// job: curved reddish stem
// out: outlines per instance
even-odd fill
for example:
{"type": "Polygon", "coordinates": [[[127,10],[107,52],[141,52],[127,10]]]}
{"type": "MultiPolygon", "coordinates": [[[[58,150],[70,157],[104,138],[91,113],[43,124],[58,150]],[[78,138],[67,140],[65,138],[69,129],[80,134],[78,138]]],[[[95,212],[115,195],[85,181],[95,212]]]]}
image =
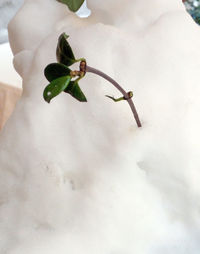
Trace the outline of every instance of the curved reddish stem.
{"type": "Polygon", "coordinates": [[[132,100],[126,91],[114,80],[111,77],[104,73],[94,68],[87,65],[86,66],[85,72],[88,72],[96,74],[102,77],[114,85],[122,94],[127,101],[131,109],[133,114],[138,127],[142,127],[142,125],[139,118],[137,111],[134,104],[132,100]]]}

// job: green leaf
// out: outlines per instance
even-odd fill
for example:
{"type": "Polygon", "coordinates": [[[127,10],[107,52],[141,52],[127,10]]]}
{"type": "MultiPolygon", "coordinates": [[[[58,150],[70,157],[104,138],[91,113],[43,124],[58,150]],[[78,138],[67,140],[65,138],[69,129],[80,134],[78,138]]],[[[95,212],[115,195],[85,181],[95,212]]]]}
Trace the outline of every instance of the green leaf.
{"type": "Polygon", "coordinates": [[[79,11],[78,10],[81,6],[83,4],[84,0],[57,0],[60,2],[67,5],[69,9],[73,12],[79,11]]]}
{"type": "Polygon", "coordinates": [[[64,65],[59,63],[51,63],[53,64],[49,64],[46,68],[45,67],[44,74],[48,81],[50,81],[50,82],[60,77],[65,76],[69,76],[71,71],[71,70],[64,65]]]}
{"type": "Polygon", "coordinates": [[[87,102],[87,100],[84,94],[80,88],[77,81],[71,81],[67,87],[64,91],[64,92],[68,93],[76,99],[81,102],[87,102]]]}
{"type": "Polygon", "coordinates": [[[76,60],[75,58],[72,50],[71,47],[68,42],[67,39],[69,36],[64,33],[62,34],[61,34],[58,40],[57,48],[56,50],[57,60],[58,62],[63,64],[67,66],[70,66],[76,62],[76,60]]]}
{"type": "Polygon", "coordinates": [[[69,84],[71,80],[71,77],[69,76],[64,76],[62,77],[61,77],[52,81],[44,90],[43,95],[44,100],[50,103],[51,99],[55,97],[59,94],[66,89],[69,84]]]}

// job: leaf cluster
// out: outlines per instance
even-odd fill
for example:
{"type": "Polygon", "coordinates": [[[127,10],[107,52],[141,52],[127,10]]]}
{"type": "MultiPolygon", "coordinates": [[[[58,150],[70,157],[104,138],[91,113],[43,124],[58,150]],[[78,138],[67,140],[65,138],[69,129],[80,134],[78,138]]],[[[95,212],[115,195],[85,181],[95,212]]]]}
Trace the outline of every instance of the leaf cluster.
{"type": "Polygon", "coordinates": [[[87,100],[84,94],[80,88],[78,82],[82,77],[78,77],[77,79],[73,80],[72,70],[68,67],[79,61],[83,59],[75,59],[75,57],[71,48],[67,40],[68,36],[64,33],[62,34],[61,34],[58,40],[57,48],[56,53],[58,63],[52,63],[47,66],[44,71],[44,74],[46,78],[50,83],[48,84],[44,90],[43,94],[44,100],[50,103],[51,100],[62,92],[68,93],[69,94],[79,101],[84,102],[88,101],[87,100]]]}

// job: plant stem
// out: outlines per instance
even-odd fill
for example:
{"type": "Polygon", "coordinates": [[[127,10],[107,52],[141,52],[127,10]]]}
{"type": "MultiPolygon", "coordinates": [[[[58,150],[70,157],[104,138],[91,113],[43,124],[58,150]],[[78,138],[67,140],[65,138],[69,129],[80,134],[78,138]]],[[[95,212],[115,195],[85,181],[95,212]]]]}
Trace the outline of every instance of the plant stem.
{"type": "Polygon", "coordinates": [[[104,73],[94,68],[87,65],[86,66],[86,72],[88,72],[96,74],[100,76],[108,81],[114,85],[122,94],[127,101],[131,109],[133,114],[138,127],[142,127],[142,125],[140,121],[139,117],[134,104],[132,100],[125,90],[114,80],[111,77],[104,73]]]}

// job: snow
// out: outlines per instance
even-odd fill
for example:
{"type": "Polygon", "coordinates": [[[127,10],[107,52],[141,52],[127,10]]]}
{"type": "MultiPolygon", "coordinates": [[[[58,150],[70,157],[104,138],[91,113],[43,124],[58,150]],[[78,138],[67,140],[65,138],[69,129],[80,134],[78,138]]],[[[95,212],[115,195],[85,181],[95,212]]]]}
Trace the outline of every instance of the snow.
{"type": "Polygon", "coordinates": [[[7,26],[12,17],[13,17],[24,1],[22,0],[0,0],[0,44],[8,41],[8,35],[7,26]]]}
{"type": "Polygon", "coordinates": [[[13,67],[12,60],[13,62],[13,56],[8,42],[4,44],[0,45],[0,57],[1,55],[0,62],[0,82],[11,85],[17,87],[21,88],[21,78],[18,74],[13,67]]]}
{"type": "Polygon", "coordinates": [[[0,134],[0,252],[4,254],[53,254],[78,253],[143,254],[195,254],[199,253],[200,209],[199,194],[200,138],[199,133],[200,125],[199,114],[200,110],[199,95],[200,91],[199,80],[200,55],[199,50],[200,30],[187,13],[179,0],[137,0],[133,1],[113,0],[103,2],[99,0],[88,1],[88,6],[92,11],[92,15],[87,19],[81,20],[57,2],[53,0],[26,0],[23,7],[9,26],[9,37],[14,56],[14,66],[23,79],[23,95],[14,113],[0,134]],[[55,50],[58,37],[63,31],[70,35],[69,40],[77,57],[85,57],[89,65],[104,71],[122,84],[127,91],[133,90],[134,95],[133,99],[143,124],[142,128],[137,128],[127,103],[120,102],[115,103],[104,96],[105,94],[118,95],[117,91],[104,80],[89,73],[80,84],[89,102],[82,104],[63,92],[48,105],[42,98],[44,87],[48,84],[43,75],[43,70],[47,64],[55,61],[55,50]]]}
{"type": "Polygon", "coordinates": [[[92,10],[88,9],[87,5],[87,1],[85,0],[84,2],[76,13],[79,17],[84,18],[86,18],[90,16],[91,15],[91,11],[92,10]]]}

